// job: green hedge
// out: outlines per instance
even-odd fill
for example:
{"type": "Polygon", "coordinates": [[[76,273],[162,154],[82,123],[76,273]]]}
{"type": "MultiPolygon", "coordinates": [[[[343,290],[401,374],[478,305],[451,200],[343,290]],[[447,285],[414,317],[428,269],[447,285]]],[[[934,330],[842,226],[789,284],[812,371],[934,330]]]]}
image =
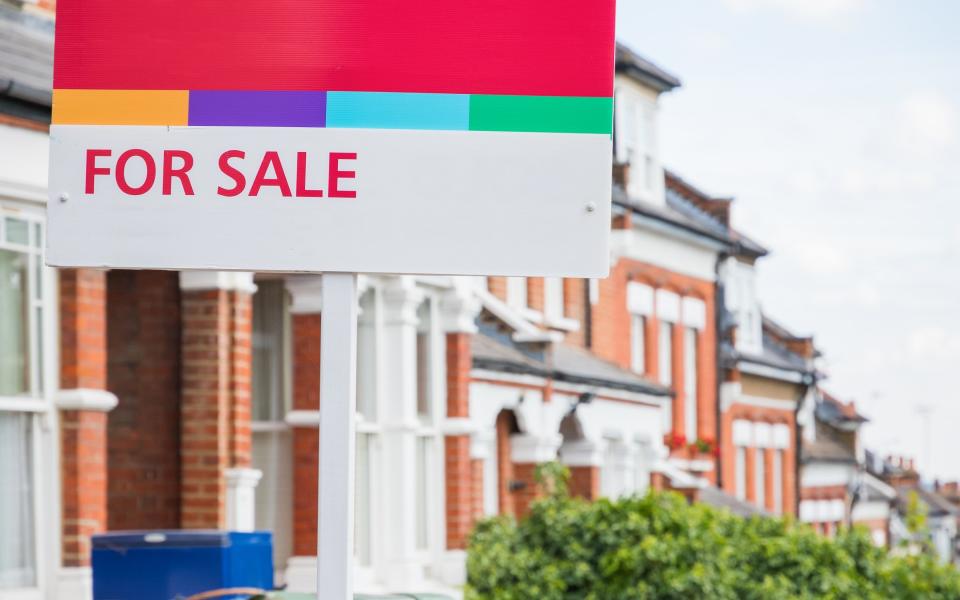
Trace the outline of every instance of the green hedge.
{"type": "Polygon", "coordinates": [[[941,599],[960,599],[960,574],[951,566],[940,565],[927,556],[895,557],[873,546],[865,531],[843,532],[830,541],[787,519],[760,518],[744,519],[702,504],[689,505],[678,494],[658,493],[612,501],[605,499],[590,503],[566,496],[562,483],[550,497],[534,503],[529,516],[518,523],[503,517],[480,522],[472,535],[467,559],[468,579],[465,599],[533,600],[731,599],[941,599]]]}

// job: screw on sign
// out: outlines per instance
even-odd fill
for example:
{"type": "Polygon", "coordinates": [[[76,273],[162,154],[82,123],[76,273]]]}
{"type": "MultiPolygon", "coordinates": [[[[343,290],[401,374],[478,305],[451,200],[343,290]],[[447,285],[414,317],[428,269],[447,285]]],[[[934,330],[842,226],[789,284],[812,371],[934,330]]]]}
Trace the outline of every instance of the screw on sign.
{"type": "Polygon", "coordinates": [[[324,272],[318,579],[320,597],[341,600],[352,596],[352,516],[356,317],[356,273],[604,277],[608,270],[615,0],[489,0],[463,3],[444,0],[280,0],[268,3],[187,2],[174,5],[164,1],[59,0],[51,145],[48,261],[53,266],[324,272]],[[489,231],[498,231],[497,244],[489,244],[489,231]]]}

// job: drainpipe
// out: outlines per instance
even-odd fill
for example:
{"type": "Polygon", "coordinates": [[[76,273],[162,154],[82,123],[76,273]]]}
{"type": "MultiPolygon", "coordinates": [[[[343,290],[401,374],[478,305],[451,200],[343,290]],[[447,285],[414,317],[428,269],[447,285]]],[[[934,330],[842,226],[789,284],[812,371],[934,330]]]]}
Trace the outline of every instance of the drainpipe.
{"type": "MultiPolygon", "coordinates": [[[[799,510],[802,485],[802,469],[803,457],[802,452],[803,442],[802,429],[800,423],[800,411],[807,395],[811,388],[816,386],[817,382],[817,377],[815,372],[805,372],[802,377],[802,386],[796,403],[794,424],[796,445],[795,452],[795,487],[796,491],[794,501],[794,513],[799,518],[799,510]]],[[[815,426],[816,418],[814,414],[814,422],[811,426],[815,426]]]]}
{"type": "Polygon", "coordinates": [[[719,253],[715,265],[715,307],[714,322],[716,343],[715,348],[716,380],[715,387],[715,395],[716,401],[715,414],[716,430],[714,438],[718,448],[716,464],[717,482],[717,487],[723,490],[723,471],[722,462],[724,443],[722,436],[722,420],[723,416],[721,396],[721,389],[724,377],[723,376],[722,346],[724,333],[723,328],[723,317],[726,313],[725,306],[724,288],[720,276],[721,265],[730,255],[726,253],[719,253]]]}

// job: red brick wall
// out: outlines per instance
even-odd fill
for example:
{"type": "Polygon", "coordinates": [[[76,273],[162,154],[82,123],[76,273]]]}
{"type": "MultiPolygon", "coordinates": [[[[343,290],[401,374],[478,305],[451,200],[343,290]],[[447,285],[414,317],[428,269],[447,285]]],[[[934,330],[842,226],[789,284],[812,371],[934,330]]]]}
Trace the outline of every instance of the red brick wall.
{"type": "MultiPolygon", "coordinates": [[[[297,556],[315,556],[317,551],[317,512],[319,453],[319,429],[297,427],[293,431],[294,476],[293,481],[293,553],[297,556]]],[[[293,409],[298,410],[319,410],[320,392],[321,314],[297,314],[292,316],[293,358],[293,409]]]]}
{"type": "Polygon", "coordinates": [[[576,331],[567,332],[564,342],[584,348],[586,342],[584,316],[586,312],[586,297],[588,280],[568,278],[563,280],[564,298],[564,316],[580,321],[580,328],[576,331]]]}
{"type": "Polygon", "coordinates": [[[83,388],[104,390],[107,382],[106,343],[106,272],[87,269],[66,269],[60,271],[60,301],[61,345],[60,384],[62,389],[72,389],[83,388]]]}
{"type": "Polygon", "coordinates": [[[87,411],[62,411],[61,416],[61,459],[63,516],[62,529],[63,566],[86,566],[90,564],[90,535],[106,530],[107,519],[107,478],[106,445],[107,413],[87,411]]]}
{"type": "Polygon", "coordinates": [[[488,288],[491,293],[492,294],[504,302],[507,300],[507,294],[506,290],[507,288],[506,277],[496,276],[488,277],[488,288]]]}
{"type": "Polygon", "coordinates": [[[534,277],[527,280],[527,286],[528,306],[532,309],[543,312],[545,305],[545,282],[543,277],[534,277]]]}
{"type": "MultiPolygon", "coordinates": [[[[107,416],[104,412],[63,410],[60,415],[62,519],[62,557],[64,566],[86,566],[90,564],[90,535],[105,530],[107,522],[107,416]]],[[[106,280],[104,272],[85,269],[60,270],[60,387],[65,390],[83,388],[105,391],[107,382],[106,341],[106,280]]]]}
{"type": "Polygon", "coordinates": [[[230,368],[229,390],[230,394],[230,459],[232,467],[248,468],[252,465],[251,400],[252,366],[252,294],[245,292],[234,291],[229,293],[231,319],[229,324],[230,348],[229,360],[230,368]]]}
{"type": "Polygon", "coordinates": [[[173,528],[180,526],[179,408],[180,400],[180,293],[177,273],[157,271],[114,271],[108,273],[108,387],[119,399],[118,405],[108,416],[108,525],[111,530],[173,528]]]}
{"type": "Polygon", "coordinates": [[[508,411],[502,411],[498,416],[496,422],[496,432],[499,512],[502,515],[517,515],[513,494],[509,488],[509,484],[515,478],[514,465],[511,459],[511,442],[510,437],[515,427],[515,417],[508,411]]]}
{"type": "MultiPolygon", "coordinates": [[[[446,534],[448,549],[466,549],[467,539],[473,527],[477,513],[474,495],[475,479],[474,467],[470,457],[470,435],[459,435],[445,437],[446,534]]],[[[446,337],[447,413],[447,418],[465,418],[469,416],[469,380],[472,358],[469,333],[448,333],[446,337]]]]}
{"type": "Polygon", "coordinates": [[[249,465],[249,365],[243,367],[239,364],[250,357],[250,297],[248,293],[217,290],[182,292],[182,318],[181,359],[182,384],[181,433],[181,521],[184,528],[223,528],[226,523],[226,495],[225,470],[233,466],[244,467],[249,465]]]}
{"type": "Polygon", "coordinates": [[[514,463],[513,468],[514,478],[521,486],[513,494],[513,501],[515,514],[518,518],[522,518],[528,514],[531,503],[541,496],[542,491],[536,481],[535,475],[536,470],[539,465],[530,463],[514,463]]]}
{"type": "MultiPolygon", "coordinates": [[[[734,404],[722,415],[721,457],[724,476],[721,488],[734,495],[736,488],[735,465],[736,458],[732,435],[733,422],[740,419],[752,421],[786,425],[790,431],[790,441],[787,449],[783,449],[783,496],[784,514],[796,515],[797,491],[798,487],[796,465],[796,443],[795,419],[793,411],[764,407],[749,406],[741,404],[734,404]]],[[[754,498],[754,448],[748,448],[747,457],[747,497],[751,502],[754,498]]],[[[772,507],[772,484],[773,470],[772,465],[773,455],[769,454],[765,463],[766,489],[766,500],[768,507],[772,507]]]]}
{"type": "Polygon", "coordinates": [[[600,468],[596,466],[575,466],[570,468],[570,483],[569,488],[571,495],[589,500],[595,500],[600,497],[600,468]]]}
{"type": "MultiPolygon", "coordinates": [[[[698,390],[698,431],[684,432],[683,359],[684,329],[681,325],[673,328],[672,368],[673,388],[676,393],[673,408],[673,425],[676,432],[684,435],[688,443],[700,439],[717,441],[717,414],[716,321],[715,284],[711,282],[672,272],[656,266],[628,259],[620,259],[612,269],[609,278],[599,281],[599,300],[592,308],[592,350],[601,357],[611,361],[626,369],[631,367],[630,329],[631,316],[627,308],[627,289],[629,282],[636,281],[657,289],[669,290],[683,297],[693,297],[705,302],[706,326],[697,336],[698,390]]],[[[657,380],[659,372],[659,320],[654,315],[645,317],[645,370],[649,378],[657,380]]],[[[715,469],[706,476],[716,478],[715,469]]]]}

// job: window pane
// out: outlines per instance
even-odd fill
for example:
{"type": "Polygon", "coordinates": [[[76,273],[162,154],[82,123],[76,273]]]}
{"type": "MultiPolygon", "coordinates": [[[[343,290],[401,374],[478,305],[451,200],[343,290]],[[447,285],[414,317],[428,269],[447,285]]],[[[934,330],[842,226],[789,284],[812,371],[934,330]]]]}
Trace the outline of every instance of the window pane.
{"type": "Polygon", "coordinates": [[[28,255],[0,249],[0,395],[16,395],[28,393],[30,377],[28,329],[29,292],[28,287],[28,255]]]}
{"type": "Polygon", "coordinates": [[[252,373],[252,385],[253,419],[260,421],[276,421],[284,418],[284,406],[285,380],[283,371],[284,367],[284,336],[286,292],[282,281],[258,282],[258,288],[253,298],[252,373]]]}
{"type": "Polygon", "coordinates": [[[507,280],[507,301],[510,306],[516,308],[526,308],[528,304],[527,293],[527,282],[526,278],[518,277],[509,277],[507,280]]]}
{"type": "Polygon", "coordinates": [[[428,519],[429,514],[428,497],[428,485],[429,479],[428,474],[430,466],[429,438],[423,437],[417,437],[416,462],[416,548],[421,549],[427,549],[429,536],[428,519]]]}
{"type": "Polygon", "coordinates": [[[742,500],[746,498],[746,449],[743,447],[737,447],[736,450],[735,476],[736,480],[736,497],[742,500]]]}
{"type": "Polygon", "coordinates": [[[773,502],[775,514],[782,514],[783,510],[783,492],[782,488],[783,484],[783,451],[777,450],[774,455],[773,472],[773,502]]]}
{"type": "Polygon", "coordinates": [[[370,454],[371,434],[358,434],[356,442],[356,451],[355,508],[355,555],[359,563],[364,566],[371,565],[371,546],[370,542],[371,524],[371,473],[370,454]]]}
{"type": "Polygon", "coordinates": [[[34,491],[31,415],[20,413],[0,412],[0,492],[0,573],[0,589],[36,586],[34,491]]]}
{"type": "Polygon", "coordinates": [[[5,218],[6,240],[9,243],[27,245],[29,244],[29,226],[27,221],[10,217],[5,218]]]}
{"type": "Polygon", "coordinates": [[[755,504],[761,508],[765,506],[765,481],[766,479],[764,453],[766,451],[762,448],[756,448],[755,463],[755,504]]]}
{"type": "Polygon", "coordinates": [[[358,325],[357,395],[358,411],[366,422],[375,422],[377,418],[376,393],[377,346],[376,341],[377,303],[375,290],[369,290],[362,297],[360,303],[361,312],[358,325]]]}
{"type": "Polygon", "coordinates": [[[685,433],[688,441],[695,441],[698,437],[698,393],[697,386],[698,378],[697,367],[697,331],[691,328],[687,328],[684,333],[684,388],[685,410],[685,433]]]}
{"type": "Polygon", "coordinates": [[[420,307],[418,311],[419,324],[416,342],[417,377],[417,411],[422,420],[431,420],[432,412],[431,349],[432,313],[430,300],[426,300],[420,307]]]}
{"type": "Polygon", "coordinates": [[[645,373],[645,321],[643,316],[639,315],[632,315],[631,322],[631,367],[634,372],[639,373],[645,373]]]}
{"type": "Polygon", "coordinates": [[[661,321],[659,329],[659,354],[658,358],[659,366],[659,376],[660,382],[666,385],[672,384],[672,324],[665,321],[661,321]]]}
{"type": "Polygon", "coordinates": [[[34,247],[39,248],[43,247],[43,233],[42,227],[40,223],[34,223],[34,232],[33,243],[34,247]]]}

